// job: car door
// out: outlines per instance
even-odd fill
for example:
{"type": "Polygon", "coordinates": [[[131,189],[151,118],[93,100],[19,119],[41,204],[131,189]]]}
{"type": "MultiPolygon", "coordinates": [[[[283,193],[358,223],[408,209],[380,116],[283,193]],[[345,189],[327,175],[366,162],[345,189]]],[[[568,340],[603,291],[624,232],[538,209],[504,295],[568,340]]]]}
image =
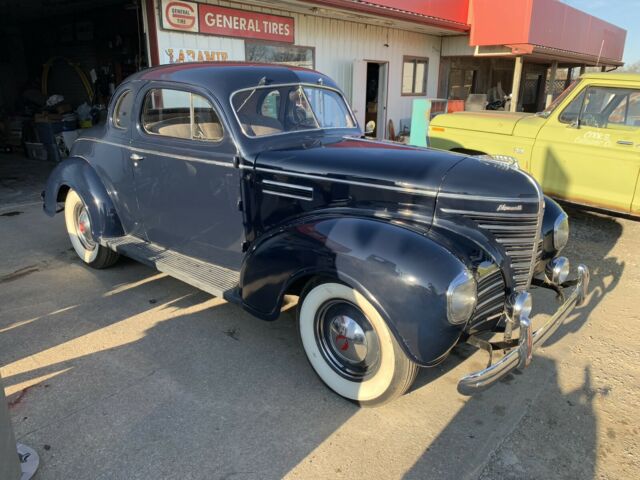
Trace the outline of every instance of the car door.
{"type": "Polygon", "coordinates": [[[627,213],[630,211],[640,167],[640,148],[638,107],[639,89],[590,85],[578,92],[565,108],[551,116],[539,133],[534,146],[532,161],[532,173],[541,182],[544,192],[572,201],[627,213]]]}
{"type": "Polygon", "coordinates": [[[201,90],[165,83],[149,85],[141,90],[136,101],[139,114],[132,140],[130,159],[133,165],[138,205],[147,240],[164,247],[227,268],[239,269],[242,257],[242,243],[244,239],[243,219],[239,207],[241,174],[234,161],[238,151],[219,114],[214,100],[201,90]]]}
{"type": "Polygon", "coordinates": [[[126,233],[133,235],[140,235],[141,226],[138,222],[138,214],[132,165],[128,159],[131,136],[131,115],[134,107],[135,91],[133,84],[126,83],[114,93],[112,105],[109,110],[110,114],[105,127],[106,135],[96,135],[86,134],[80,138],[76,151],[87,156],[90,160],[108,191],[118,213],[119,218],[126,233]]]}

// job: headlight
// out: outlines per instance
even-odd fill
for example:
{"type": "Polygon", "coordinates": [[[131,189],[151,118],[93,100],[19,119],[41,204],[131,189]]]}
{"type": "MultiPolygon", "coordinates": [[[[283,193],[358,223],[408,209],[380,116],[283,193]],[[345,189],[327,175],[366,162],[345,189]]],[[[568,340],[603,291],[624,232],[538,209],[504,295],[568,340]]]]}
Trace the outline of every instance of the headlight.
{"type": "Polygon", "coordinates": [[[553,242],[554,247],[557,252],[560,252],[566,245],[568,241],[569,237],[569,223],[567,214],[563,212],[563,213],[558,216],[554,223],[553,242]]]}
{"type": "Polygon", "coordinates": [[[447,315],[449,323],[457,325],[466,323],[473,313],[477,302],[477,286],[474,278],[471,273],[465,270],[454,279],[449,286],[447,292],[447,315]]]}

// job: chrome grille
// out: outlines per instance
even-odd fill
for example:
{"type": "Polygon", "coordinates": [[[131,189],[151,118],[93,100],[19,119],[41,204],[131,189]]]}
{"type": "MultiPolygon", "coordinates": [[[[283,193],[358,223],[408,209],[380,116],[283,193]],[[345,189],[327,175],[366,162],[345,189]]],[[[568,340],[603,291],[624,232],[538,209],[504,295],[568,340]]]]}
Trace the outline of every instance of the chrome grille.
{"type": "MultiPolygon", "coordinates": [[[[499,268],[493,264],[493,269],[486,273],[482,274],[478,279],[478,302],[470,324],[475,327],[482,323],[490,321],[500,317],[503,313],[505,304],[505,284],[502,273],[499,268]]],[[[481,273],[481,268],[478,272],[481,273]]]]}
{"type": "Polygon", "coordinates": [[[538,212],[530,213],[494,212],[484,212],[455,209],[442,209],[447,213],[461,215],[475,222],[478,227],[491,233],[497,242],[501,245],[508,256],[513,273],[514,288],[519,291],[528,290],[538,255],[542,212],[542,206],[538,207],[538,212]]]}
{"type": "Polygon", "coordinates": [[[517,290],[525,290],[529,287],[535,258],[537,254],[538,246],[539,218],[538,214],[497,213],[469,214],[465,215],[477,223],[479,227],[492,233],[496,241],[500,243],[511,260],[511,266],[513,270],[513,280],[517,290]]]}

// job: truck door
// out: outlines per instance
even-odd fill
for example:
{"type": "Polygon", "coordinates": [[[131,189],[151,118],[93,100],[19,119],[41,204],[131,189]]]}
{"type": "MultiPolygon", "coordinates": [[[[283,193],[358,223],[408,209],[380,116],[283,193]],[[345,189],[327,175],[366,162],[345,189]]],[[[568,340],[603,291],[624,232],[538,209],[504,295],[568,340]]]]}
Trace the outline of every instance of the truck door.
{"type": "Polygon", "coordinates": [[[197,93],[172,85],[153,85],[141,91],[136,101],[140,113],[132,141],[130,159],[133,165],[137,200],[147,240],[175,251],[228,268],[239,269],[242,257],[241,246],[244,236],[243,217],[238,207],[241,177],[240,170],[234,167],[235,145],[212,104],[201,92],[197,93]]]}
{"type": "Polygon", "coordinates": [[[629,88],[617,88],[602,86],[588,86],[573,98],[565,108],[551,116],[540,132],[534,146],[531,170],[540,181],[546,193],[571,201],[601,207],[626,213],[630,211],[640,167],[640,90],[629,88]]]}

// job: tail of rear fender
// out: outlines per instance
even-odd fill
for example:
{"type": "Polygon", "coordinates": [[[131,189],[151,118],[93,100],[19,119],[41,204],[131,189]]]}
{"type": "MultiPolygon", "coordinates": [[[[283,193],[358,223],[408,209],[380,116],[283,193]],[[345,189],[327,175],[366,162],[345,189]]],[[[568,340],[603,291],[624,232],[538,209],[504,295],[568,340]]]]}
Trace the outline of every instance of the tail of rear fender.
{"type": "Polygon", "coordinates": [[[93,168],[86,160],[78,157],[71,157],[58,164],[48,178],[44,193],[44,210],[49,216],[53,216],[58,211],[57,207],[60,193],[69,188],[76,190],[87,206],[91,219],[92,233],[95,238],[120,236],[124,234],[121,222],[106,187],[93,168]]]}
{"type": "Polygon", "coordinates": [[[465,266],[446,249],[428,237],[392,224],[372,219],[339,217],[320,219],[294,225],[258,241],[245,257],[241,275],[241,293],[244,307],[252,313],[267,320],[275,319],[279,313],[283,297],[290,287],[301,280],[317,276],[326,276],[340,280],[357,289],[377,307],[407,355],[418,364],[426,366],[438,363],[456,343],[461,334],[461,328],[448,324],[446,310],[446,292],[451,282],[465,266]]]}

